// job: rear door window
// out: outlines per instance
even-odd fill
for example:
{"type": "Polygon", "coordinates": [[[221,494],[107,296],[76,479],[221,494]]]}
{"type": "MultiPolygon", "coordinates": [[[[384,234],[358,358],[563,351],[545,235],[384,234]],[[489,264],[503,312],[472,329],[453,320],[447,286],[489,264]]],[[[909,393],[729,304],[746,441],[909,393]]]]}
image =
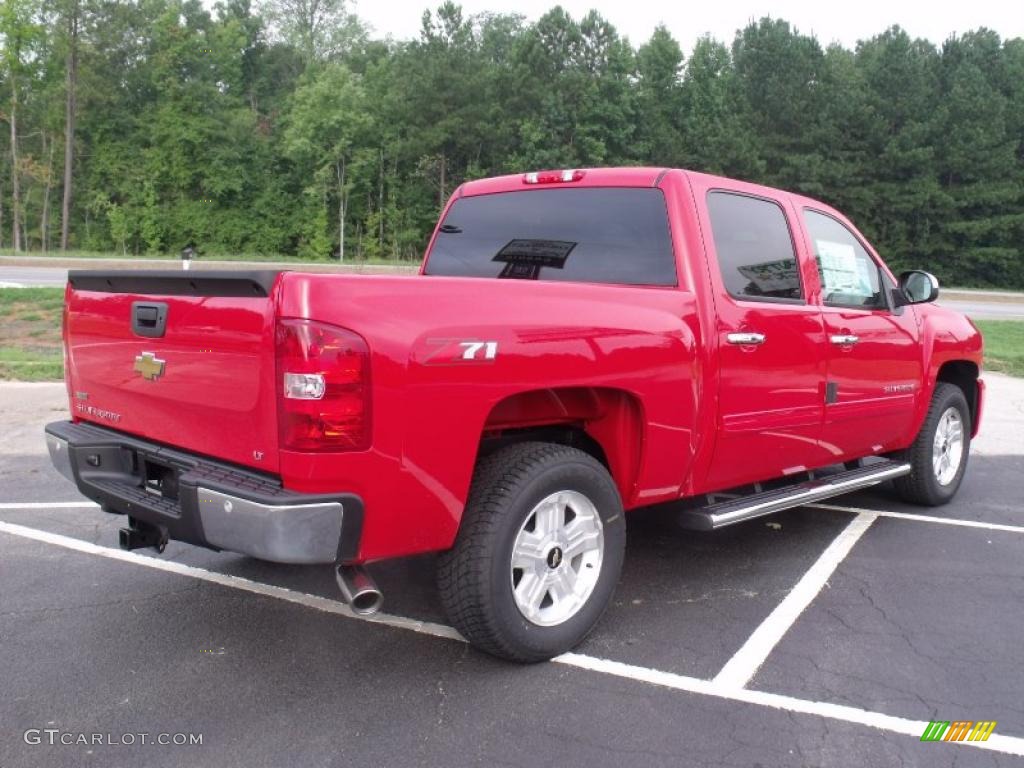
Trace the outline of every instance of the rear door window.
{"type": "Polygon", "coordinates": [[[769,200],[727,192],[710,192],[707,200],[718,264],[724,285],[729,294],[735,298],[747,300],[800,302],[804,299],[796,254],[786,217],[781,206],[769,200]]]}
{"type": "Polygon", "coordinates": [[[676,269],[664,196],[660,190],[649,188],[589,188],[581,189],[535,189],[459,198],[453,203],[441,225],[426,264],[426,275],[437,275],[665,286],[676,284],[676,269]]]}

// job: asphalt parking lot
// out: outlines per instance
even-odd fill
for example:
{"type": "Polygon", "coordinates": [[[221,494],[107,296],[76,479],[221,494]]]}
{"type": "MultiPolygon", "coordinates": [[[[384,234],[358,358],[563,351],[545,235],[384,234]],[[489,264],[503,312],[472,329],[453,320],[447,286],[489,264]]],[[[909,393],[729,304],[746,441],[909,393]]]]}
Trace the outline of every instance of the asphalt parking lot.
{"type": "Polygon", "coordinates": [[[330,569],[283,566],[172,543],[162,556],[118,551],[116,531],[124,522],[91,506],[48,464],[41,425],[66,413],[64,385],[0,384],[0,766],[324,765],[725,766],[995,766],[1020,764],[1024,751],[1024,504],[1019,486],[1024,464],[1024,381],[990,374],[986,413],[964,485],[954,503],[938,510],[902,506],[882,488],[709,533],[680,530],[666,512],[632,515],[624,574],[612,608],[584,646],[555,662],[526,667],[496,661],[472,650],[446,626],[434,591],[432,557],[418,557],[373,567],[386,598],[385,615],[375,622],[354,619],[340,602],[330,569]],[[922,743],[919,737],[930,720],[995,720],[998,724],[988,742],[922,743]],[[202,744],[142,744],[142,734],[202,734],[202,744]],[[64,734],[100,734],[113,743],[60,745],[64,734]],[[58,731],[58,743],[27,743],[46,728],[58,731]]]}

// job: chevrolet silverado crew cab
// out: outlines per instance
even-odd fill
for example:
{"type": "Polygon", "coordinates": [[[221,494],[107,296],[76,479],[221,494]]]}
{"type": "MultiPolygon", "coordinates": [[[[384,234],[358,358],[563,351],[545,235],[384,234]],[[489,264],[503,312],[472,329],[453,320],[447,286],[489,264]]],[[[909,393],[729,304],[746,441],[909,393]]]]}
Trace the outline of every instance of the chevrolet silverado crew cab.
{"type": "Polygon", "coordinates": [[[418,276],[332,275],[282,271],[230,272],[72,271],[63,316],[71,419],[45,427],[54,465],[106,511],[126,516],[120,546],[163,548],[169,539],[284,563],[330,564],[353,611],[372,613],[382,598],[364,564],[419,553],[438,552],[438,588],[450,621],[471,643],[492,654],[519,661],[543,660],[577,645],[599,619],[619,578],[626,536],[624,511],[657,504],[693,528],[709,530],[889,480],[906,500],[930,506],[949,502],[961,483],[982,410],[982,338],[969,319],[935,305],[938,283],[928,272],[892,273],[850,221],[829,206],[797,194],[683,170],[632,168],[541,172],[471,181],[458,188],[443,211],[418,276]]]}

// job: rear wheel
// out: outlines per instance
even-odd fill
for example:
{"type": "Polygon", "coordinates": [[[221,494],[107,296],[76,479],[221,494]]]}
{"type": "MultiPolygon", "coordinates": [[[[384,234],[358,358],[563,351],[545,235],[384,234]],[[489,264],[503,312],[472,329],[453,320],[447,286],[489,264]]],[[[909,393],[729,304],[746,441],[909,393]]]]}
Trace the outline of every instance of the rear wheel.
{"type": "Polygon", "coordinates": [[[932,506],[944,505],[954,497],[962,481],[967,466],[970,446],[971,420],[969,408],[963,392],[958,386],[940,381],[936,386],[928,414],[914,443],[900,457],[911,464],[911,474],[893,481],[900,496],[911,503],[932,506]]]}
{"type": "Polygon", "coordinates": [[[512,445],[483,458],[477,468],[455,546],[439,559],[438,581],[442,602],[452,624],[476,647],[498,657],[524,662],[547,660],[574,647],[591,631],[609,603],[620,574],[625,542],[625,527],[621,501],[615,485],[606,469],[590,455],[568,446],[532,442],[512,445]]]}

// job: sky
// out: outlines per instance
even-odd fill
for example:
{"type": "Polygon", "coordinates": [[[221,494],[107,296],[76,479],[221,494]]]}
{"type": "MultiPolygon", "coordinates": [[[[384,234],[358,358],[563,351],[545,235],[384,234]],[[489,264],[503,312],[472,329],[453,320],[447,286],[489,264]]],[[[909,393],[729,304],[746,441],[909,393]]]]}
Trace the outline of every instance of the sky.
{"type": "MultiPolygon", "coordinates": [[[[802,33],[813,33],[823,45],[836,41],[851,49],[859,39],[868,38],[895,24],[902,26],[914,37],[923,37],[939,45],[950,36],[983,26],[993,29],[1004,38],[1024,37],[1024,2],[1020,0],[988,0],[913,2],[896,0],[715,0],[700,2],[680,0],[544,0],[460,0],[465,15],[486,11],[522,13],[531,22],[559,3],[577,20],[593,7],[636,46],[647,40],[657,24],[662,22],[687,51],[697,38],[705,33],[730,44],[736,30],[764,16],[786,19],[802,33]]],[[[353,5],[357,15],[372,26],[377,37],[391,35],[397,39],[418,37],[423,9],[441,4],[439,0],[361,0],[353,5]]]]}

